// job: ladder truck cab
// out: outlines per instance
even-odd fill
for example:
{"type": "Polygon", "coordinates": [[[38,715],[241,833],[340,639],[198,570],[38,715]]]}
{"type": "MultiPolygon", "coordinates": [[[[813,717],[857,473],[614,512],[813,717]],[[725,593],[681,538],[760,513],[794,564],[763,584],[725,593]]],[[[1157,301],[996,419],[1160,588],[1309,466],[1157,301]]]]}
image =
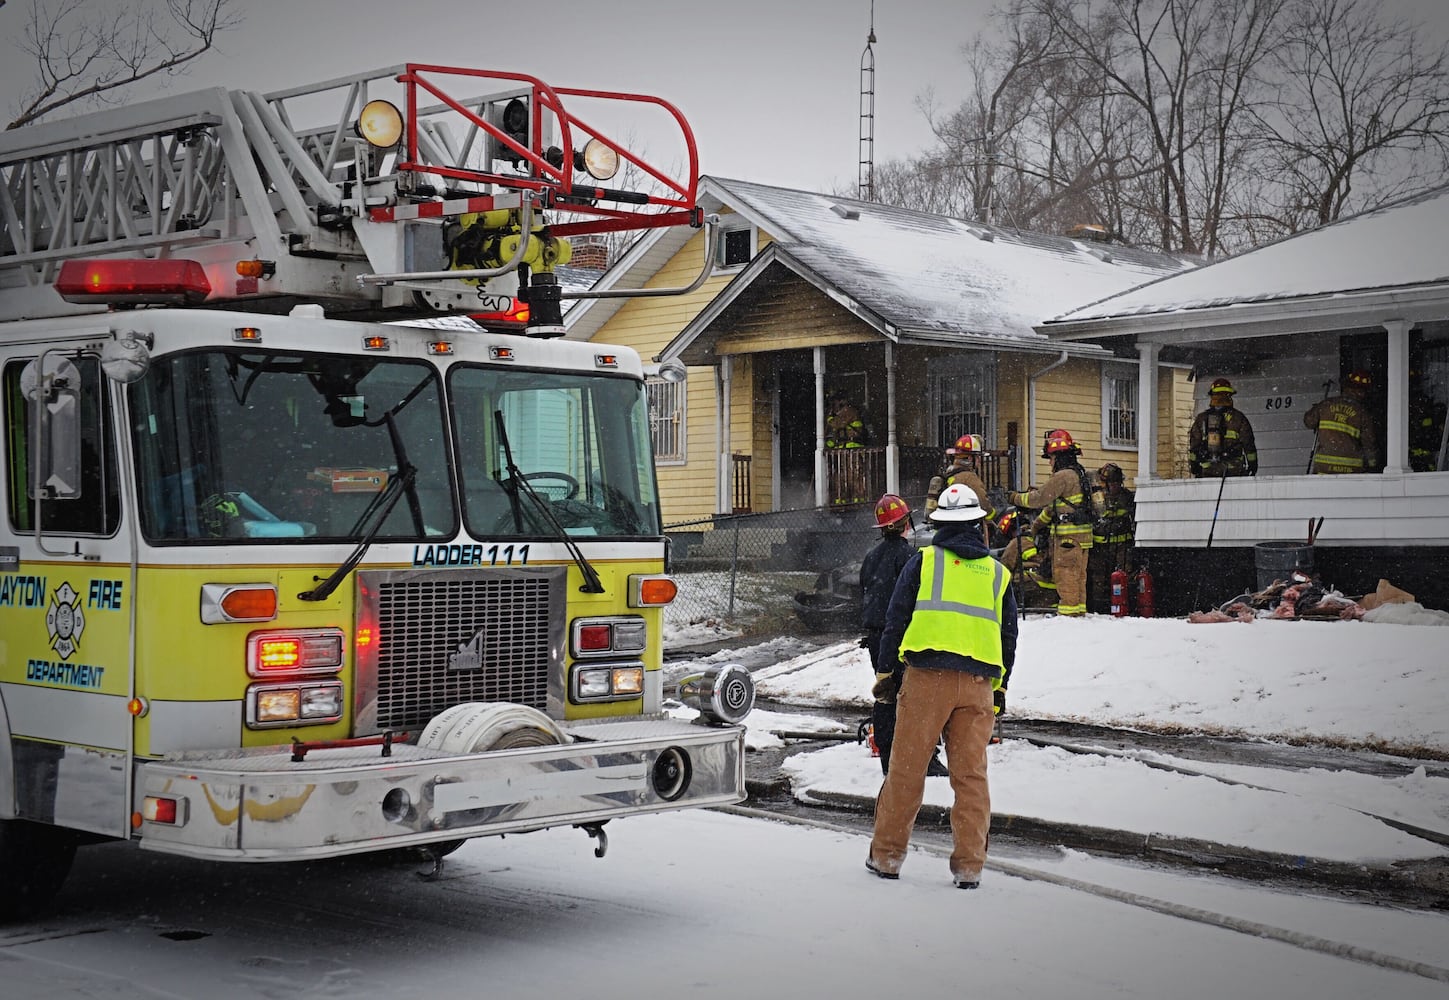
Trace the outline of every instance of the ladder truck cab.
{"type": "Polygon", "coordinates": [[[654,471],[643,365],[635,351],[566,338],[561,304],[595,292],[558,281],[573,236],[677,225],[714,228],[694,204],[698,173],[693,136],[680,113],[655,97],[551,87],[529,76],[412,64],[272,95],[208,90],[0,135],[0,461],[0,920],[32,915],[59,891],[79,844],[130,839],[142,848],[219,861],[285,861],[404,849],[434,863],[468,838],[575,825],[606,846],[603,825],[616,817],[735,802],[744,798],[743,720],[754,702],[749,673],[731,665],[685,679],[680,693],[698,719],[666,713],[662,667],[663,609],[673,598],[654,471]],[[683,176],[657,169],[578,113],[659,112],[681,137],[683,176]],[[600,186],[623,165],[648,191],[600,186]]]}

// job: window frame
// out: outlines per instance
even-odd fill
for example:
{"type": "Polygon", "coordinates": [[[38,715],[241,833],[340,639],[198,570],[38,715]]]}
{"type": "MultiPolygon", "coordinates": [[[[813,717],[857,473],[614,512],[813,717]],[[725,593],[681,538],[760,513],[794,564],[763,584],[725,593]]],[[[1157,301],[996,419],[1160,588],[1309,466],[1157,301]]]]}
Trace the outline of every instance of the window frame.
{"type": "Polygon", "coordinates": [[[1138,410],[1139,388],[1139,371],[1136,366],[1123,363],[1103,362],[1100,371],[1100,407],[1101,446],[1104,450],[1136,452],[1139,446],[1141,422],[1138,410]],[[1114,424],[1113,413],[1130,413],[1132,432],[1130,438],[1112,434],[1114,424]],[[1129,388],[1125,395],[1128,406],[1115,405],[1117,383],[1127,383],[1129,388]]]}
{"type": "Polygon", "coordinates": [[[646,401],[649,407],[650,444],[656,466],[681,466],[687,464],[687,379],[672,383],[653,373],[645,378],[646,401]],[[656,427],[666,419],[662,416],[656,420],[654,413],[656,390],[672,391],[675,395],[675,405],[673,421],[675,425],[674,435],[677,446],[671,454],[666,455],[659,449],[656,427]]]}
{"type": "Polygon", "coordinates": [[[759,229],[747,219],[737,213],[723,216],[719,224],[715,258],[712,264],[712,273],[735,273],[747,266],[758,252],[759,246],[759,229]],[[728,236],[748,231],[748,248],[744,259],[734,262],[728,262],[728,236]]]}
{"type": "MultiPolygon", "coordinates": [[[[82,351],[62,355],[78,367],[81,377],[83,455],[82,480],[90,485],[78,498],[41,500],[42,535],[56,537],[115,538],[123,525],[120,470],[113,410],[113,388],[102,370],[98,354],[82,351]]],[[[5,518],[14,533],[33,536],[35,529],[35,503],[28,450],[33,430],[30,424],[30,403],[18,390],[23,369],[38,358],[16,356],[0,367],[0,413],[5,414],[3,452],[9,486],[5,518]],[[25,439],[23,447],[17,435],[25,439]]]]}

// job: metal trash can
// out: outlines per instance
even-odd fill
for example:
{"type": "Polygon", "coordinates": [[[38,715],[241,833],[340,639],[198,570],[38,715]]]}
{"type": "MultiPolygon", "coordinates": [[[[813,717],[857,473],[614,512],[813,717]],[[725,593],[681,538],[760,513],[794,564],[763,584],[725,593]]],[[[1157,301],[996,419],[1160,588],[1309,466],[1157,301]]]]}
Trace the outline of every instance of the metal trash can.
{"type": "Polygon", "coordinates": [[[1294,541],[1271,541],[1255,544],[1255,563],[1257,574],[1257,588],[1261,591],[1272,585],[1277,580],[1290,580],[1294,570],[1310,576],[1313,570],[1313,546],[1294,541]]]}

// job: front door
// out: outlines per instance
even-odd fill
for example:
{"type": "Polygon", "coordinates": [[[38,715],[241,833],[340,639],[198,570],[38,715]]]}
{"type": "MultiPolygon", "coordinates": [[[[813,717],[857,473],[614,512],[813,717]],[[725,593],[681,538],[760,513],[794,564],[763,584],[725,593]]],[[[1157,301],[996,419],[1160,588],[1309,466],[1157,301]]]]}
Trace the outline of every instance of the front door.
{"type": "Polygon", "coordinates": [[[778,372],[775,399],[775,444],[778,463],[777,481],[778,485],[777,509],[797,509],[816,505],[813,486],[815,445],[815,379],[812,371],[783,369],[778,372]]]}

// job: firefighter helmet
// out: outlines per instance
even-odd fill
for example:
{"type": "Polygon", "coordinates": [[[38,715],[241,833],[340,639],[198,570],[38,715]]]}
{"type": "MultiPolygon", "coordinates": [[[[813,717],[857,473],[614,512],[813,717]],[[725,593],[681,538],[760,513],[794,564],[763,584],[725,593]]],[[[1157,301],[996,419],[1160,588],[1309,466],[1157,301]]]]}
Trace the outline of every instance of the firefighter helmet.
{"type": "Polygon", "coordinates": [[[1361,391],[1367,391],[1372,385],[1372,376],[1368,371],[1362,370],[1355,370],[1348,375],[1345,380],[1345,387],[1361,391]]]}
{"type": "Polygon", "coordinates": [[[984,450],[983,440],[981,436],[976,434],[964,434],[957,439],[953,446],[947,449],[947,454],[957,456],[978,454],[984,450]]]}
{"type": "Polygon", "coordinates": [[[1217,378],[1211,384],[1209,392],[1210,395],[1216,395],[1223,394],[1230,395],[1234,394],[1236,390],[1228,379],[1224,378],[1217,378]]]}
{"type": "Polygon", "coordinates": [[[875,508],[876,527],[883,528],[890,526],[909,516],[911,512],[907,503],[898,495],[887,493],[881,496],[875,508]]]}
{"type": "Polygon", "coordinates": [[[1122,469],[1114,463],[1105,463],[1098,471],[1098,477],[1105,483],[1115,483],[1120,484],[1125,481],[1125,475],[1122,469]]]}
{"type": "Polygon", "coordinates": [[[971,522],[979,520],[986,516],[974,491],[961,484],[952,484],[943,491],[938,499],[936,508],[930,515],[932,520],[942,522],[971,522]]]}
{"type": "Polygon", "coordinates": [[[1042,457],[1046,459],[1065,452],[1077,453],[1077,448],[1070,434],[1064,429],[1056,428],[1048,431],[1045,436],[1042,457]]]}

